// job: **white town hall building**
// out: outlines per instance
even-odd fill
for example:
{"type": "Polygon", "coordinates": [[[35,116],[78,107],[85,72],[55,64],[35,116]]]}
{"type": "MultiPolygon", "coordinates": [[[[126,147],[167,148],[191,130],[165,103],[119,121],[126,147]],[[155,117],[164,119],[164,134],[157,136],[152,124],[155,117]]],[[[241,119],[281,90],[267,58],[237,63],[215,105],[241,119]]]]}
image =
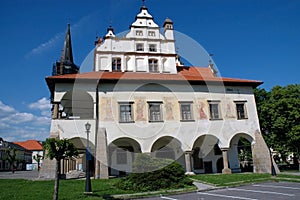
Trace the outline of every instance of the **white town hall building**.
{"type": "MultiPolygon", "coordinates": [[[[73,59],[69,24],[67,31],[61,60],[53,67],[53,76],[45,77],[51,94],[52,114],[50,137],[69,138],[81,151],[80,158],[64,160],[62,168],[62,174],[72,170],[85,170],[85,150],[87,143],[87,132],[85,126],[88,122],[91,126],[88,138],[92,157],[91,162],[93,175],[97,178],[122,175],[132,172],[132,163],[136,155],[140,153],[146,153],[156,157],[171,158],[182,164],[188,174],[197,173],[225,173],[240,172],[240,163],[238,155],[238,143],[241,137],[247,139],[251,144],[253,163],[253,171],[257,173],[270,173],[271,167],[271,161],[268,149],[261,135],[254,96],[252,89],[263,83],[259,81],[218,77],[212,63],[205,67],[184,66],[180,61],[176,52],[173,25],[172,21],[167,18],[162,26],[163,30],[155,23],[147,8],[143,5],[130,27],[129,32],[122,37],[117,37],[112,27],[109,27],[105,36],[97,40],[94,52],[94,70],[90,72],[80,73],[78,67],[74,64],[73,59]]],[[[40,177],[53,177],[54,172],[51,167],[51,161],[45,161],[40,177]]]]}

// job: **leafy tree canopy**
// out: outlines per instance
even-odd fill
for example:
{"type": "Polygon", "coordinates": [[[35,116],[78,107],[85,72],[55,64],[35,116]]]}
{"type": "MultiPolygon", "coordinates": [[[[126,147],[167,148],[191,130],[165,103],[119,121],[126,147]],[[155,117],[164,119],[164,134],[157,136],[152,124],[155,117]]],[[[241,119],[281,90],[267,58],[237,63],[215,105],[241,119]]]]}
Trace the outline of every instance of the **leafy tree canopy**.
{"type": "Polygon", "coordinates": [[[276,86],[272,88],[269,92],[264,89],[255,89],[254,93],[256,100],[258,113],[262,132],[268,145],[278,151],[283,155],[287,152],[293,152],[299,156],[300,150],[300,84],[295,84],[293,85],[288,85],[284,87],[280,86],[276,86]]]}
{"type": "Polygon", "coordinates": [[[47,137],[44,147],[47,151],[47,152],[46,156],[52,160],[53,159],[60,160],[67,157],[77,156],[78,154],[77,148],[75,147],[73,143],[72,143],[67,139],[48,138],[47,137]]]}

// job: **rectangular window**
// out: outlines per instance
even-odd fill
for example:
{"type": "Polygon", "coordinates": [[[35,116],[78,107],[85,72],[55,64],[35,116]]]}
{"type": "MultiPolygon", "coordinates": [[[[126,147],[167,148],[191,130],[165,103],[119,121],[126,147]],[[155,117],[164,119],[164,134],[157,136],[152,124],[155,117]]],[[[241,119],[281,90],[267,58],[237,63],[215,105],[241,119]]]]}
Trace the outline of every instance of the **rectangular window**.
{"type": "Polygon", "coordinates": [[[150,44],[149,47],[149,52],[157,52],[157,49],[155,44],[150,44]]]}
{"type": "Polygon", "coordinates": [[[141,30],[137,30],[136,33],[137,36],[143,36],[143,32],[141,30]]]}
{"type": "Polygon", "coordinates": [[[132,103],[120,103],[119,108],[120,106],[120,122],[125,123],[133,122],[133,116],[132,103]]]}
{"type": "Polygon", "coordinates": [[[124,149],[118,148],[117,151],[117,164],[127,164],[127,151],[124,149]]]}
{"type": "Polygon", "coordinates": [[[183,121],[189,121],[193,120],[192,111],[192,103],[188,102],[182,102],[180,103],[181,119],[183,121]]]}
{"type": "Polygon", "coordinates": [[[121,71],[121,58],[112,58],[112,71],[121,71]]]}
{"type": "Polygon", "coordinates": [[[148,63],[149,65],[149,72],[153,72],[157,73],[158,71],[158,60],[154,59],[149,59],[148,63]]]}
{"type": "Polygon", "coordinates": [[[210,119],[213,120],[221,119],[219,108],[219,105],[220,101],[211,101],[207,102],[209,103],[210,119]]]}
{"type": "Polygon", "coordinates": [[[144,51],[144,45],[142,43],[138,43],[137,45],[136,43],[136,51],[144,51]]]}
{"type": "Polygon", "coordinates": [[[148,34],[148,36],[150,36],[154,37],[155,36],[155,32],[153,31],[149,31],[148,34]]]}
{"type": "Polygon", "coordinates": [[[161,107],[162,103],[160,102],[152,102],[148,103],[149,105],[149,121],[152,122],[161,122],[162,120],[162,112],[161,107]]]}
{"type": "Polygon", "coordinates": [[[236,105],[237,119],[247,119],[246,113],[246,109],[245,106],[246,108],[245,103],[245,101],[235,101],[236,105]]]}

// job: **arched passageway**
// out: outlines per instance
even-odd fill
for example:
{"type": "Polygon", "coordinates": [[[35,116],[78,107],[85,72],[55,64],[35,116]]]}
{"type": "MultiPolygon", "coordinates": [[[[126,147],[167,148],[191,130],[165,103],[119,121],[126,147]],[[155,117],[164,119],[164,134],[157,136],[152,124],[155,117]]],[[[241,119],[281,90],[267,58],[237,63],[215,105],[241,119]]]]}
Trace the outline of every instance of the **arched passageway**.
{"type": "Polygon", "coordinates": [[[113,176],[120,176],[125,175],[131,172],[132,172],[132,164],[134,160],[135,156],[135,154],[141,153],[141,148],[139,143],[133,139],[129,138],[120,138],[115,140],[110,144],[108,146],[108,156],[109,170],[109,174],[113,176]]]}
{"type": "Polygon", "coordinates": [[[203,135],[198,138],[197,139],[194,143],[192,151],[193,152],[192,157],[192,170],[196,173],[215,173],[218,171],[217,168],[217,160],[221,158],[222,158],[222,152],[219,147],[218,144],[219,141],[218,138],[212,135],[203,135]]]}
{"type": "Polygon", "coordinates": [[[170,136],[166,136],[160,138],[153,143],[151,150],[151,154],[159,158],[166,158],[176,160],[179,158],[183,155],[183,152],[181,148],[181,144],[179,140],[170,136]]]}
{"type": "Polygon", "coordinates": [[[158,158],[165,158],[175,160],[179,163],[184,167],[185,167],[184,153],[181,147],[181,142],[177,139],[173,137],[169,136],[165,136],[156,140],[153,144],[151,150],[151,155],[158,158]]]}
{"type": "Polygon", "coordinates": [[[252,172],[253,170],[252,150],[252,146],[251,145],[253,141],[253,138],[247,134],[243,133],[238,133],[240,134],[237,134],[233,137],[232,138],[230,142],[230,147],[228,151],[229,164],[230,164],[232,172],[252,172]]]}

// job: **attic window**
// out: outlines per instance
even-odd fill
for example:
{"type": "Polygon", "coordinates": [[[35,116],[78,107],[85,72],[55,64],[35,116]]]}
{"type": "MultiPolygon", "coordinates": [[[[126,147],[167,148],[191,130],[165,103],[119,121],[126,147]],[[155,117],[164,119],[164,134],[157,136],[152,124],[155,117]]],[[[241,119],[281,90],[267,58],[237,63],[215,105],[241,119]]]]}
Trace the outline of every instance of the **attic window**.
{"type": "MultiPolygon", "coordinates": [[[[143,32],[141,30],[137,30],[136,33],[137,36],[143,36],[143,32]]],[[[140,23],[141,23],[141,22],[140,21],[140,23]]]]}
{"type": "Polygon", "coordinates": [[[152,52],[157,52],[157,49],[155,44],[150,44],[149,47],[149,51],[152,52]]]}
{"type": "Polygon", "coordinates": [[[149,31],[148,34],[148,36],[155,36],[155,32],[153,31],[149,31]]]}
{"type": "Polygon", "coordinates": [[[144,51],[144,45],[142,43],[138,43],[136,46],[136,51],[144,51]]]}

